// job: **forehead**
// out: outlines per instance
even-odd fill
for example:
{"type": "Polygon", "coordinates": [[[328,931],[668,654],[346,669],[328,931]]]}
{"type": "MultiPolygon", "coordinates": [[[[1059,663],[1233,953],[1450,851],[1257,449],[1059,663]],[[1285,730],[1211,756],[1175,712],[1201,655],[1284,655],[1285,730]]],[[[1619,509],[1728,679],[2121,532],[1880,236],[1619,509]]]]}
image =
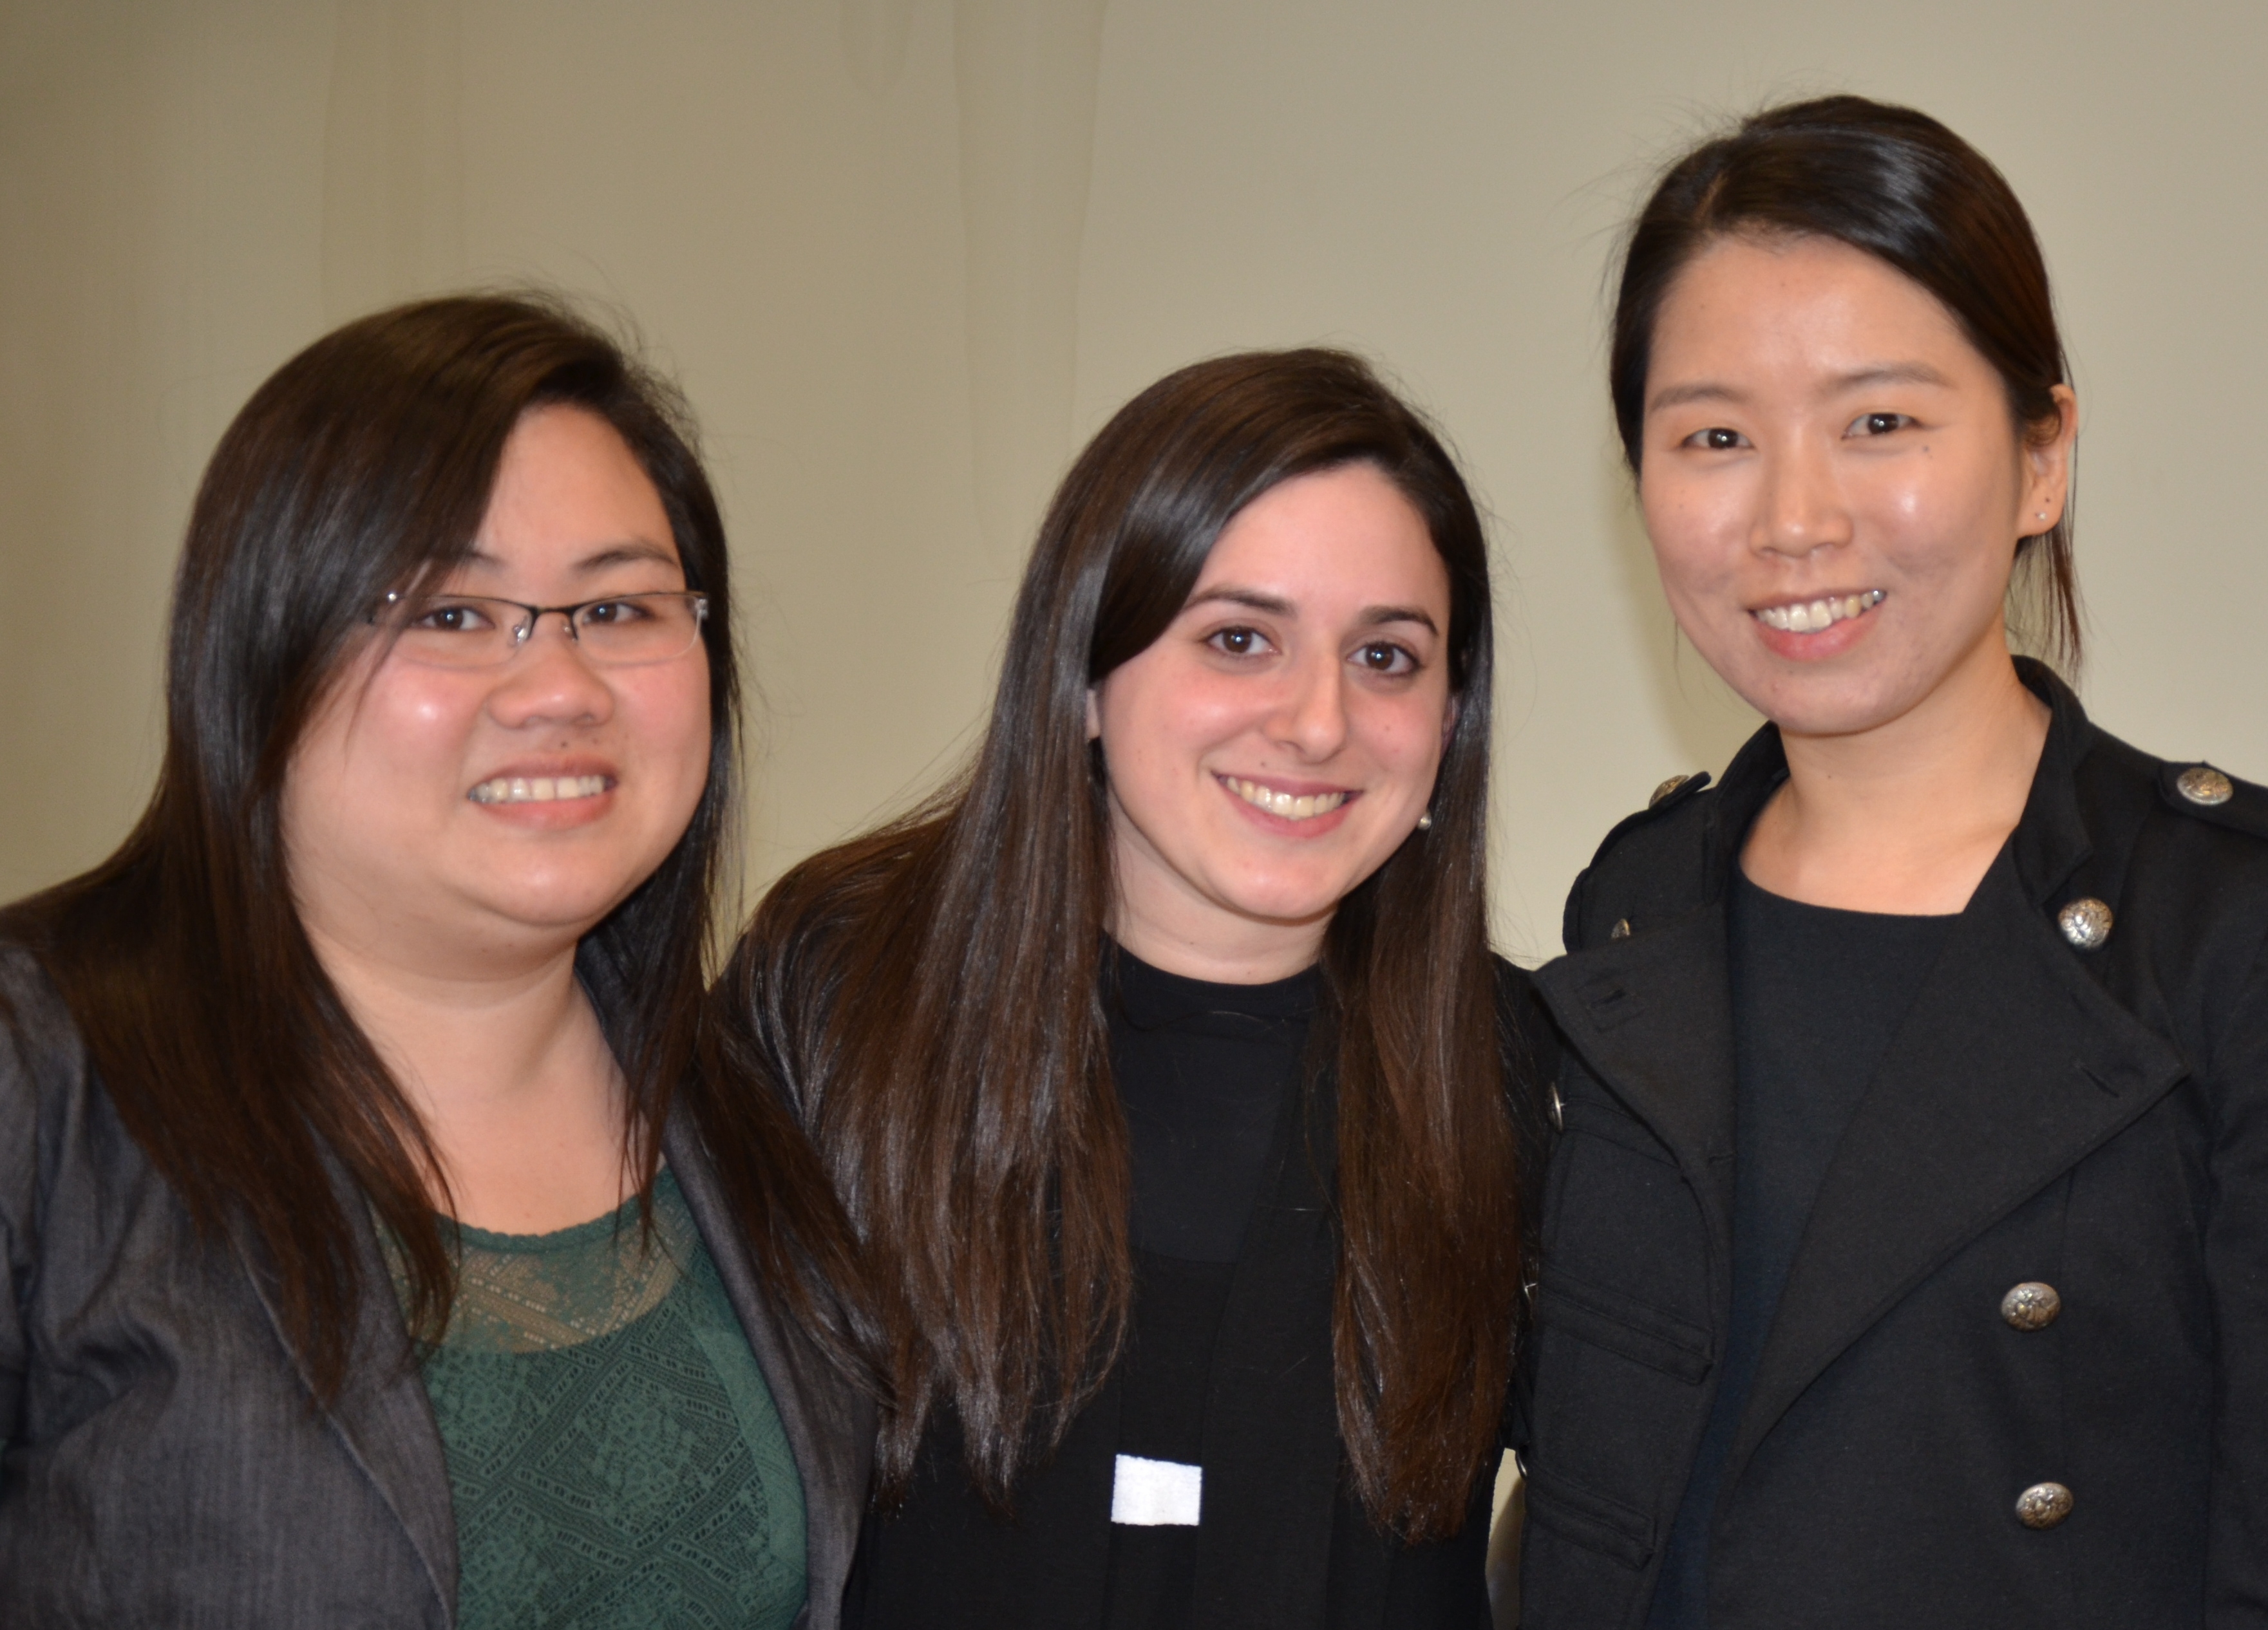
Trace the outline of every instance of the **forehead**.
{"type": "Polygon", "coordinates": [[[1738,234],[1719,238],[1695,257],[1670,284],[1656,320],[1649,374],[1650,389],[1684,371],[1835,371],[1919,358],[1970,373],[1992,371],[1943,303],[1912,279],[1873,254],[1832,239],[1738,234]]]}
{"type": "Polygon", "coordinates": [[[554,405],[534,408],[521,417],[505,444],[473,551],[463,569],[475,575],[516,570],[586,570],[650,561],[675,569],[679,559],[674,532],[658,490],[622,436],[606,420],[582,408],[554,405]]]}
{"type": "Polygon", "coordinates": [[[1230,584],[1267,590],[1301,606],[1400,599],[1446,609],[1449,595],[1448,576],[1425,518],[1399,488],[1373,465],[1359,463],[1292,477],[1255,499],[1225,527],[1201,569],[1193,595],[1230,584]]]}

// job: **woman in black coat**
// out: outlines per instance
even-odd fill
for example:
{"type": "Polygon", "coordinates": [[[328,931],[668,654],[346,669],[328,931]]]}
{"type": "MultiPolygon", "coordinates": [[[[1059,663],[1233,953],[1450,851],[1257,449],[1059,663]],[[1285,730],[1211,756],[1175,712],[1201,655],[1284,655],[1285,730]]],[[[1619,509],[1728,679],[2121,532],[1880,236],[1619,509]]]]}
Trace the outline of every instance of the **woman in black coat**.
{"type": "Polygon", "coordinates": [[[1845,97],[1766,112],[1674,165],[1638,218],[1624,269],[1611,369],[1616,407],[1667,591],[1686,636],[1770,720],[1711,790],[1703,776],[1670,784],[1609,837],[1568,902],[1566,956],[1538,977],[1564,1036],[1523,1455],[1528,1478],[1523,1621],[1533,1626],[2233,1626],[2268,1624],[2268,793],[2201,764],[2160,762],[2102,732],[2049,665],[2011,657],[2005,606],[2066,661],[2077,656],[2067,518],[2075,416],[2038,247],[2007,184],[1975,151],[1924,115],[1845,97]]]}

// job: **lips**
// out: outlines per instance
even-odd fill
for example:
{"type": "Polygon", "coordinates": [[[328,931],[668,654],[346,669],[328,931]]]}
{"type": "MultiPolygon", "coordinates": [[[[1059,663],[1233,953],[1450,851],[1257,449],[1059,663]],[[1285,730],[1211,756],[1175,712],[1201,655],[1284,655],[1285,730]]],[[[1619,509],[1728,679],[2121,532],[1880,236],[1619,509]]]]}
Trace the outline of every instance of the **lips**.
{"type": "Polygon", "coordinates": [[[612,778],[603,775],[554,776],[497,776],[475,785],[466,795],[469,801],[484,804],[499,804],[567,802],[599,797],[614,784],[612,778]]]}
{"type": "Polygon", "coordinates": [[[1241,778],[1224,776],[1220,778],[1224,785],[1243,801],[1272,815],[1295,822],[1309,820],[1343,807],[1351,795],[1344,789],[1316,793],[1297,793],[1241,778]]]}
{"type": "Polygon", "coordinates": [[[1876,588],[1854,592],[1756,608],[1750,613],[1767,627],[1783,633],[1807,634],[1822,632],[1839,622],[1853,620],[1868,613],[1886,598],[1885,591],[1876,588]]]}

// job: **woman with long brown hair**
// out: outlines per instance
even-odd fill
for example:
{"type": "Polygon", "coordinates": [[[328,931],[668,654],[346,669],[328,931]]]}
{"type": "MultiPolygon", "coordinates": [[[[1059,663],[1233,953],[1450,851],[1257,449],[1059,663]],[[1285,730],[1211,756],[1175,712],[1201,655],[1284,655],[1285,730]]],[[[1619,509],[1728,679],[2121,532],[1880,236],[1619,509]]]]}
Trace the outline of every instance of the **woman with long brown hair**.
{"type": "Polygon", "coordinates": [[[0,1619],[14,1625],[832,1626],[865,1492],[871,1420],[825,1358],[858,1340],[832,1287],[851,1267],[826,1180],[784,1105],[722,1090],[703,993],[712,899],[733,826],[736,675],[722,521],[674,394],[591,326],[541,301],[467,297],[383,312],[319,340],[262,385],[225,434],[196,496],[173,603],[164,769],[141,825],[99,869],[0,913],[0,1237],[12,1292],[0,1317],[0,1619]]]}
{"type": "Polygon", "coordinates": [[[866,1626],[1476,1626],[1487,1617],[1482,1568],[1522,1274],[1518,1090],[1528,1077],[1525,980],[1489,953],[1484,889],[1491,646],[1485,540],[1465,483],[1426,424],[1352,356],[1314,350],[1227,356],[1174,373],[1122,408],[1079,458],[1053,502],[1022,583],[988,733],[966,773],[917,811],[792,870],[768,897],[719,988],[747,1068],[798,1100],[865,1247],[886,1340],[880,1512],[869,1522],[846,1615],[866,1626]]]}

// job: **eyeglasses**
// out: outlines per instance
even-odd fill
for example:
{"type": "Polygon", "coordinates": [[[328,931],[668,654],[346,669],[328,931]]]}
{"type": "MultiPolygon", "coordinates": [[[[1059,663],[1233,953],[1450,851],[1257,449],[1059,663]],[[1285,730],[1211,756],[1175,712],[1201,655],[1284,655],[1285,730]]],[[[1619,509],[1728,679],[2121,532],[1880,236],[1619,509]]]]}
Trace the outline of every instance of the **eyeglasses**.
{"type": "Polygon", "coordinates": [[[457,595],[407,596],[390,591],[372,620],[390,633],[393,652],[418,664],[451,668],[480,668],[506,664],[526,642],[541,617],[558,613],[585,659],[595,664],[619,666],[664,662],[686,654],[699,642],[708,607],[706,595],[689,591],[643,592],[613,596],[569,606],[542,606],[489,597],[457,595]]]}

